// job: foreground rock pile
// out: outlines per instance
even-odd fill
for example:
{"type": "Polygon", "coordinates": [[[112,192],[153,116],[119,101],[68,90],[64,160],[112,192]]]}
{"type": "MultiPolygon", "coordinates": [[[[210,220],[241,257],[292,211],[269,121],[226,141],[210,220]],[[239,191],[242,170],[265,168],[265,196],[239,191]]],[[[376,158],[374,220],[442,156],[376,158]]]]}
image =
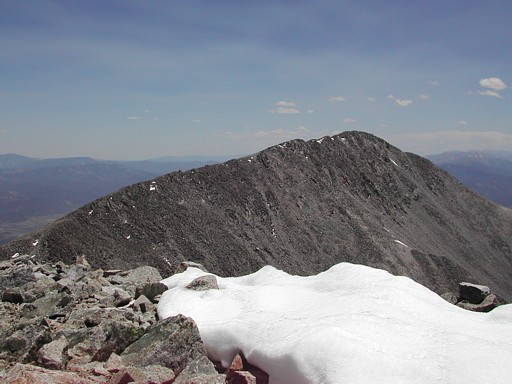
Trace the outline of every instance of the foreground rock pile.
{"type": "Polygon", "coordinates": [[[117,384],[134,382],[139,383],[212,384],[223,383],[261,383],[248,372],[235,373],[235,368],[220,374],[208,358],[196,325],[192,319],[180,315],[159,321],[155,310],[160,294],[168,288],[159,282],[163,278],[154,267],[140,267],[129,271],[92,269],[84,258],[78,258],[75,265],[69,266],[60,263],[40,265],[34,257],[19,256],[11,260],[0,262],[1,317],[0,322],[0,381],[8,383],[104,383],[117,384]]]}

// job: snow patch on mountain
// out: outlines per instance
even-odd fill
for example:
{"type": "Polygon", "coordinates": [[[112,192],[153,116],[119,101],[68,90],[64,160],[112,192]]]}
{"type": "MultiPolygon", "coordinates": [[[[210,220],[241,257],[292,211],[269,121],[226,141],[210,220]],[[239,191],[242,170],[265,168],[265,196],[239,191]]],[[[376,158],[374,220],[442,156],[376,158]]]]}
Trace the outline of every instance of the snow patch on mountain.
{"type": "Polygon", "coordinates": [[[194,267],[163,280],[170,289],[164,293],[158,306],[159,318],[166,318],[180,313],[193,318],[196,322],[210,357],[227,366],[238,351],[242,351],[248,361],[266,371],[272,384],[300,383],[425,383],[508,383],[512,374],[512,305],[501,306],[489,313],[476,313],[467,311],[450,304],[428,289],[408,278],[394,276],[382,270],[346,263],[341,263],[318,275],[305,277],[293,276],[269,266],[249,275],[230,278],[217,277],[219,289],[197,291],[185,288],[193,279],[208,274],[194,267]]]}

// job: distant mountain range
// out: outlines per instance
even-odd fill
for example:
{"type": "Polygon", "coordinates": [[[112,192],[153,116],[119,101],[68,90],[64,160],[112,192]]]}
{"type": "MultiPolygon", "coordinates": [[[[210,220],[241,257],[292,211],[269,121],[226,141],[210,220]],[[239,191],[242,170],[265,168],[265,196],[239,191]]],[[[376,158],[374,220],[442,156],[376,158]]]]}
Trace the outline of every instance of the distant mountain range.
{"type": "Polygon", "coordinates": [[[385,269],[394,274],[408,276],[438,293],[457,291],[459,282],[466,281],[486,285],[505,300],[512,301],[512,210],[503,208],[465,187],[453,177],[424,158],[403,152],[375,136],[362,132],[345,132],[336,136],[307,141],[295,140],[277,145],[253,155],[187,171],[171,173],[126,187],[102,197],[35,232],[0,247],[0,258],[9,258],[18,253],[33,255],[39,260],[74,262],[76,255],[84,255],[93,266],[104,268],[126,268],[142,265],[154,265],[165,275],[171,274],[178,263],[184,260],[200,262],[217,275],[234,276],[253,272],[265,265],[272,265],[293,274],[306,275],[315,274],[343,261],[385,269]]]}
{"type": "Polygon", "coordinates": [[[164,174],[175,171],[192,169],[208,164],[215,164],[214,160],[199,157],[177,158],[165,158],[143,161],[104,161],[86,157],[43,159],[38,159],[12,154],[0,155],[0,243],[4,243],[32,230],[40,228],[44,224],[76,209],[87,203],[123,187],[164,174]]]}
{"type": "Polygon", "coordinates": [[[512,152],[495,152],[487,151],[479,152],[475,151],[461,152],[454,151],[428,157],[432,162],[452,175],[465,185],[480,194],[506,207],[512,207],[512,152]]]}

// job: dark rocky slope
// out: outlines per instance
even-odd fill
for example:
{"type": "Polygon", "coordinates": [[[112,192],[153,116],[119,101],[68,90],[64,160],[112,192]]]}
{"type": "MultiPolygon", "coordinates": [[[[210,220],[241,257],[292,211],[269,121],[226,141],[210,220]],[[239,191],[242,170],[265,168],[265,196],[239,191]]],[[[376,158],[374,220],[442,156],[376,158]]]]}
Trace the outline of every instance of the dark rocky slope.
{"type": "Polygon", "coordinates": [[[169,174],[150,181],[133,185],[89,204],[38,232],[22,238],[0,248],[0,257],[7,258],[18,252],[32,254],[43,260],[60,260],[71,263],[77,255],[85,255],[92,265],[104,268],[124,268],[146,265],[156,266],[164,275],[170,274],[174,265],[183,260],[193,260],[209,266],[209,270],[219,275],[239,275],[254,271],[266,263],[299,275],[317,273],[341,261],[365,264],[410,277],[439,293],[456,290],[460,280],[486,284],[498,295],[510,302],[512,295],[512,212],[491,202],[472,192],[424,158],[401,151],[375,136],[360,132],[347,132],[336,136],[307,142],[296,140],[272,147],[252,156],[194,170],[169,174]]]}

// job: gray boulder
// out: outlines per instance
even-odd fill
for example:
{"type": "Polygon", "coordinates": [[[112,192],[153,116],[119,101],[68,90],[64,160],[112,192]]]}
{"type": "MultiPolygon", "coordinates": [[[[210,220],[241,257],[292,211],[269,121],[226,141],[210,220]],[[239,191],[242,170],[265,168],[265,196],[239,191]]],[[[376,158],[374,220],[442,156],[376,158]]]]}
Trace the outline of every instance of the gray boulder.
{"type": "Polygon", "coordinates": [[[68,345],[68,341],[64,338],[60,338],[49,343],[44,345],[38,350],[37,355],[39,365],[45,368],[56,370],[60,370],[64,367],[66,359],[65,360],[64,350],[68,345]]]}
{"type": "Polygon", "coordinates": [[[142,266],[131,270],[118,273],[108,276],[106,279],[115,284],[124,285],[130,284],[137,285],[142,285],[153,282],[158,282],[162,280],[162,276],[156,268],[148,266],[142,266]]]}
{"type": "Polygon", "coordinates": [[[459,301],[466,301],[472,304],[480,304],[490,293],[490,288],[486,286],[474,284],[466,282],[461,282],[459,285],[459,301]]]}
{"type": "Polygon", "coordinates": [[[133,297],[130,293],[121,288],[113,286],[102,287],[102,292],[100,295],[104,296],[99,301],[104,305],[110,307],[119,307],[124,306],[128,304],[132,301],[133,297]]]}
{"type": "Polygon", "coordinates": [[[83,329],[68,336],[69,343],[67,353],[70,363],[74,365],[86,364],[95,361],[104,362],[108,360],[112,353],[119,354],[124,351],[126,347],[138,339],[144,334],[144,330],[137,326],[131,322],[125,321],[121,322],[117,321],[106,321],[93,328],[83,329]]]}
{"type": "Polygon", "coordinates": [[[99,382],[91,378],[85,378],[75,373],[51,370],[31,365],[21,364],[15,364],[3,378],[1,382],[8,383],[25,384],[29,383],[36,384],[40,383],[51,384],[96,384],[99,382]]]}
{"type": "Polygon", "coordinates": [[[52,292],[30,303],[23,304],[21,310],[22,316],[26,318],[43,317],[53,318],[60,317],[64,317],[68,311],[65,307],[73,302],[73,298],[66,293],[52,292]]]}
{"type": "Polygon", "coordinates": [[[136,291],[135,298],[137,298],[142,295],[143,295],[149,299],[152,303],[155,303],[155,298],[160,295],[167,290],[168,290],[168,287],[164,284],[160,282],[151,282],[153,283],[148,283],[143,286],[138,288],[136,291]]]}
{"type": "Polygon", "coordinates": [[[203,291],[211,289],[219,289],[216,277],[213,275],[205,275],[196,278],[185,287],[188,289],[199,291],[203,291]]]}
{"type": "Polygon", "coordinates": [[[0,332],[0,360],[4,360],[12,362],[21,362],[26,363],[37,361],[37,351],[45,344],[51,342],[51,333],[49,325],[46,319],[39,317],[33,319],[21,321],[0,332]]]}
{"type": "Polygon", "coordinates": [[[193,320],[182,315],[178,315],[160,321],[149,329],[146,334],[126,348],[121,357],[125,364],[141,367],[152,365],[159,365],[172,369],[175,375],[178,376],[187,368],[186,372],[188,376],[199,375],[207,376],[210,375],[218,375],[212,363],[208,360],[206,350],[201,340],[197,326],[193,320]]]}
{"type": "Polygon", "coordinates": [[[142,295],[141,295],[134,301],[132,305],[135,311],[139,312],[144,313],[152,311],[154,312],[155,310],[155,306],[146,296],[142,295]]]}
{"type": "Polygon", "coordinates": [[[2,301],[11,303],[16,304],[22,304],[25,300],[24,296],[20,289],[18,288],[9,288],[2,292],[1,299],[2,301]]]}
{"type": "Polygon", "coordinates": [[[36,281],[36,277],[34,275],[33,269],[28,266],[23,266],[15,265],[12,266],[4,272],[3,270],[0,276],[0,290],[2,291],[8,288],[20,287],[30,282],[36,281]]]}

